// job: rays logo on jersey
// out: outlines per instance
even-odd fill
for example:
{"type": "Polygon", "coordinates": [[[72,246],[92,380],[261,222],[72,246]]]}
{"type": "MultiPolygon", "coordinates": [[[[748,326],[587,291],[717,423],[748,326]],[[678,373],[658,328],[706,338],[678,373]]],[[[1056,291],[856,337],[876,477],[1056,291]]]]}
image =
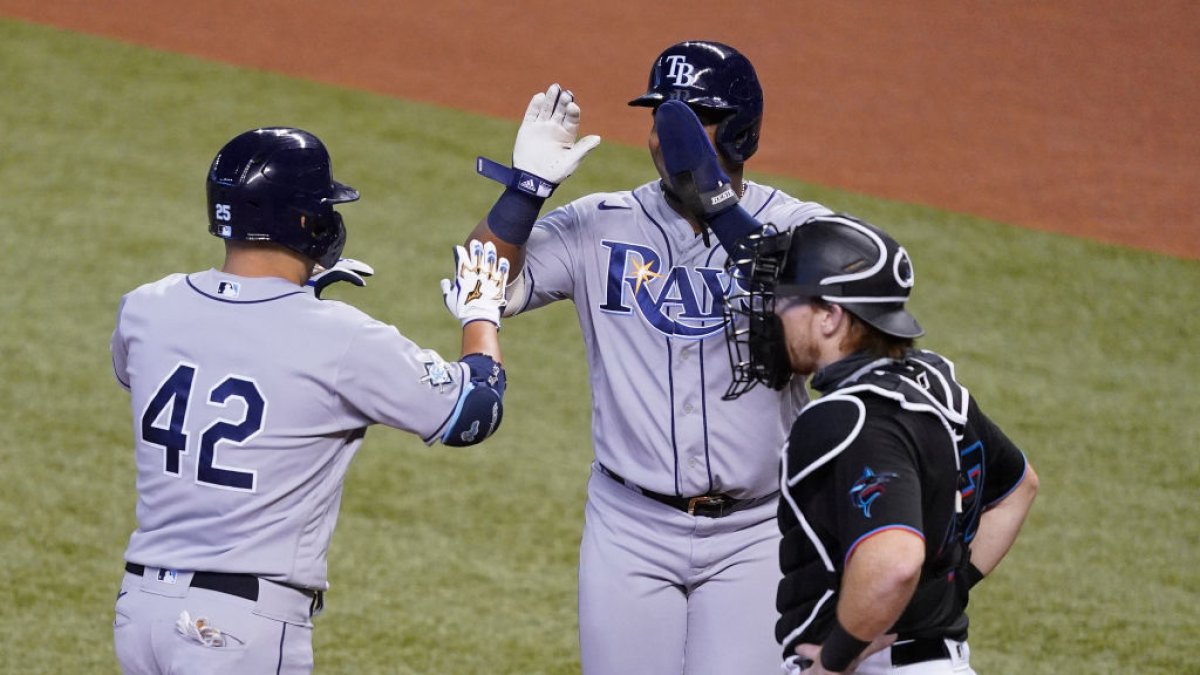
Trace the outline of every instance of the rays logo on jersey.
{"type": "Polygon", "coordinates": [[[721,299],[728,293],[729,277],[722,268],[676,266],[664,271],[660,256],[653,248],[640,244],[603,240],[601,244],[609,250],[606,291],[601,310],[607,313],[631,315],[635,308],[650,325],[664,335],[693,339],[702,339],[722,332],[724,323],[721,299]]]}
{"type": "Polygon", "coordinates": [[[871,518],[870,509],[873,502],[886,492],[886,484],[899,475],[891,472],[877,473],[867,465],[861,475],[852,486],[849,491],[851,501],[856,507],[861,509],[865,517],[871,518]]]}

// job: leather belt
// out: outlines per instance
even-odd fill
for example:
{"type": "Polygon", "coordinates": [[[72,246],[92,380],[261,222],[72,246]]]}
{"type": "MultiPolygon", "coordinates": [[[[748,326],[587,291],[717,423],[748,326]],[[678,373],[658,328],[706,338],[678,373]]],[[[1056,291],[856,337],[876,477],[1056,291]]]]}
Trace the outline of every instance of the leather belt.
{"type": "MultiPolygon", "coordinates": [[[[194,572],[192,576],[191,587],[206,589],[240,597],[257,602],[259,578],[253,575],[243,574],[204,572],[194,572]]],[[[125,563],[125,572],[139,576],[143,576],[145,569],[144,565],[132,563],[125,563]]]]}
{"type": "MultiPolygon", "coordinates": [[[[190,586],[232,595],[256,602],[258,601],[260,579],[256,576],[248,574],[207,572],[198,571],[193,573],[190,586]]],[[[310,614],[315,615],[323,609],[323,592],[289,585],[281,584],[307,595],[311,601],[310,614]]],[[[145,569],[144,565],[126,562],[125,572],[138,576],[143,576],[145,569]]]]}
{"type": "Polygon", "coordinates": [[[896,643],[891,646],[891,664],[897,667],[937,660],[950,659],[950,654],[943,638],[920,638],[896,643]]]}
{"type": "Polygon", "coordinates": [[[615,473],[602,464],[597,463],[600,472],[611,479],[646,497],[694,516],[702,516],[712,518],[719,518],[730,514],[750,504],[760,502],[762,498],[748,499],[738,499],[722,494],[704,495],[693,497],[686,497],[664,494],[645,489],[615,473]]]}

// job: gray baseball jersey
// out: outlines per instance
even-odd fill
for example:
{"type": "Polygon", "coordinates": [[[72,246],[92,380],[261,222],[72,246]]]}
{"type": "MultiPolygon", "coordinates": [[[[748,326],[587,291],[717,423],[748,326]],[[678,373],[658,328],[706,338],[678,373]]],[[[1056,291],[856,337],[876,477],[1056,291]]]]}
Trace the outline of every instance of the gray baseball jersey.
{"type": "Polygon", "coordinates": [[[137,526],[126,551],[127,562],[165,568],[251,574],[280,583],[322,590],[326,588],[326,554],[338,514],[344,475],[370,424],[378,422],[419,435],[427,444],[435,441],[453,415],[470,377],[466,365],[424,350],[389,326],[346,304],[320,299],[284,279],[241,277],[213,270],[190,275],[176,274],[137,289],[123,297],[111,343],[116,379],[131,392],[137,473],[137,526]]]}
{"type": "MultiPolygon", "coordinates": [[[[520,292],[511,297],[514,314],[566,298],[574,300],[586,347],[593,403],[593,443],[598,463],[589,482],[580,554],[578,603],[581,659],[584,675],[618,675],[630,672],[708,674],[777,672],[779,651],[773,636],[774,597],[780,575],[775,511],[779,453],[789,428],[807,397],[801,381],[780,392],[760,387],[733,401],[721,400],[731,381],[721,299],[730,289],[725,250],[714,239],[711,247],[666,203],[657,180],[631,191],[588,195],[546,215],[535,227],[527,244],[520,292]],[[751,500],[746,508],[720,517],[694,516],[628,489],[628,483],[660,494],[687,497],[716,493],[751,500]],[[628,482],[616,483],[604,470],[628,482]]],[[[788,228],[828,209],[749,182],[740,203],[760,221],[788,228]]]]}
{"type": "MultiPolygon", "coordinates": [[[[733,401],[720,400],[731,380],[720,299],[729,289],[725,250],[714,240],[710,248],[664,200],[658,180],[631,191],[590,195],[550,212],[538,222],[527,245],[523,279],[525,295],[510,312],[517,313],[568,297],[574,301],[585,341],[593,400],[593,439],[597,461],[631,482],[655,492],[688,496],[719,492],[738,498],[754,498],[777,492],[778,451],[807,396],[800,380],[781,393],[762,386],[733,401]]],[[[819,204],[797,200],[782,191],[748,182],[740,204],[760,221],[787,228],[829,210],[819,204]]]]}

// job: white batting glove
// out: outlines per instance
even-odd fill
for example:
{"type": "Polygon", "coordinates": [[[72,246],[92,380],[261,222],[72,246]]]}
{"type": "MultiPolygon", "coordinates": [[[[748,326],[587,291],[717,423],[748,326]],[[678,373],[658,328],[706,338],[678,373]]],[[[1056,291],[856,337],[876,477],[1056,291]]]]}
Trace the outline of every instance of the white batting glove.
{"type": "Polygon", "coordinates": [[[442,279],[440,283],[445,305],[450,313],[459,320],[463,326],[473,321],[483,320],[491,322],[499,328],[501,312],[506,303],[504,295],[510,266],[507,258],[499,257],[493,242],[482,243],[477,240],[471,240],[467,247],[455,246],[456,275],[454,280],[442,279]]]}
{"type": "Polygon", "coordinates": [[[305,284],[312,288],[315,296],[319,299],[325,288],[334,283],[344,281],[362,288],[366,283],[365,278],[374,275],[374,269],[367,263],[350,258],[340,258],[333,266],[327,269],[319,265],[315,266],[313,274],[305,284]]]}
{"type": "Polygon", "coordinates": [[[532,97],[517,135],[513,152],[513,168],[532,174],[556,185],[561,183],[575,171],[588,153],[599,145],[601,139],[596,134],[577,139],[581,115],[580,107],[575,103],[573,93],[563,89],[557,83],[551,85],[546,92],[537,94],[532,97]]]}

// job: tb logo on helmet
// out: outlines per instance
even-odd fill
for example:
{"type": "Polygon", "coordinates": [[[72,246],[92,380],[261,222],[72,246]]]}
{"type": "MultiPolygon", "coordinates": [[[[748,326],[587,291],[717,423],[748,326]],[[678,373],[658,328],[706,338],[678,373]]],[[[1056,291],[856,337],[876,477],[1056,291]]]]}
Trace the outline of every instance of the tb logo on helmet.
{"type": "Polygon", "coordinates": [[[665,58],[669,65],[666,77],[673,80],[674,86],[682,88],[692,87],[695,84],[697,79],[696,68],[687,62],[685,55],[670,55],[665,58]]]}

